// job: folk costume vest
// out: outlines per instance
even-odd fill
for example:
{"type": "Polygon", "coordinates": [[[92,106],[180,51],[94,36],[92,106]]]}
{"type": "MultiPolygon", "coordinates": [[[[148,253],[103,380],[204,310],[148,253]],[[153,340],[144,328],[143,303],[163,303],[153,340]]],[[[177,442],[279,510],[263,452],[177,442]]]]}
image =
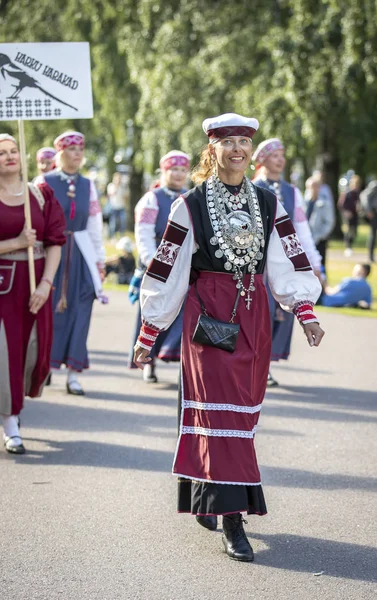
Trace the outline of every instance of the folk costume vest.
{"type": "MultiPolygon", "coordinates": [[[[199,247],[198,251],[192,256],[192,268],[194,272],[199,271],[228,272],[224,266],[224,259],[215,257],[216,247],[211,244],[210,240],[214,234],[206,204],[206,185],[204,181],[202,184],[189,191],[184,196],[192,218],[195,234],[195,239],[199,247]]],[[[274,226],[275,213],[276,209],[276,200],[274,195],[270,191],[259,188],[255,186],[259,203],[265,238],[265,244],[267,248],[269,239],[274,226]]],[[[264,272],[266,261],[266,253],[263,253],[263,257],[259,262],[255,273],[260,274],[264,272]]]]}

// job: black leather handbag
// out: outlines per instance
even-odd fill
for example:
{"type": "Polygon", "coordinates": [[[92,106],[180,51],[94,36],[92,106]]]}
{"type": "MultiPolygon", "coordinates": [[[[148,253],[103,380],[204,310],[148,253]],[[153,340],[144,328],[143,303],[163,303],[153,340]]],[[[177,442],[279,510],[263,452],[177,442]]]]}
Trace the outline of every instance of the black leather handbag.
{"type": "Polygon", "coordinates": [[[230,321],[226,322],[220,321],[209,316],[206,310],[202,300],[199,295],[195,283],[195,290],[202,310],[202,314],[200,314],[197,323],[193,336],[192,341],[199,344],[211,346],[228,352],[233,353],[235,349],[238,336],[240,329],[240,325],[233,322],[237,310],[241,289],[238,289],[238,293],[232,313],[230,321]]]}

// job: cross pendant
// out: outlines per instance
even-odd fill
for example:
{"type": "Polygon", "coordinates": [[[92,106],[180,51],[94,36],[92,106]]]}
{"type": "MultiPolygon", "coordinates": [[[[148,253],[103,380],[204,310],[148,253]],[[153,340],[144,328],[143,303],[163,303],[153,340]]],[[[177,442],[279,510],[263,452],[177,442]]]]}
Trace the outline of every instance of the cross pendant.
{"type": "Polygon", "coordinates": [[[250,292],[248,292],[248,294],[245,300],[247,310],[250,310],[250,307],[252,302],[252,298],[250,296],[250,292]]]}

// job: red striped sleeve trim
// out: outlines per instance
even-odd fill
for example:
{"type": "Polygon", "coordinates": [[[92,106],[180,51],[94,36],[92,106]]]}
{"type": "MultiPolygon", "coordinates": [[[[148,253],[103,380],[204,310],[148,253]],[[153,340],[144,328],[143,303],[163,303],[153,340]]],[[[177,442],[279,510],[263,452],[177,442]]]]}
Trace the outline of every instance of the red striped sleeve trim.
{"type": "Polygon", "coordinates": [[[144,323],[143,322],[138,339],[138,344],[144,348],[148,349],[152,349],[153,346],[158,336],[159,331],[144,323]]]}
{"type": "Polygon", "coordinates": [[[309,301],[304,302],[300,302],[295,305],[293,311],[300,323],[304,325],[311,322],[319,322],[317,318],[313,312],[313,308],[314,304],[309,301]]]}
{"type": "Polygon", "coordinates": [[[278,218],[275,222],[275,226],[280,237],[282,238],[286,236],[291,235],[296,233],[293,225],[288,215],[284,215],[284,216],[278,218]]]}
{"type": "Polygon", "coordinates": [[[165,230],[163,238],[167,241],[175,244],[181,247],[183,243],[188,231],[188,229],[172,221],[168,221],[168,224],[165,230]]]}
{"type": "Polygon", "coordinates": [[[293,265],[294,265],[295,271],[311,271],[312,269],[306,254],[302,253],[295,256],[290,257],[290,259],[293,265]]]}
{"type": "Polygon", "coordinates": [[[151,277],[159,281],[166,282],[169,276],[173,266],[162,262],[156,259],[152,259],[147,271],[146,274],[151,277]]]}

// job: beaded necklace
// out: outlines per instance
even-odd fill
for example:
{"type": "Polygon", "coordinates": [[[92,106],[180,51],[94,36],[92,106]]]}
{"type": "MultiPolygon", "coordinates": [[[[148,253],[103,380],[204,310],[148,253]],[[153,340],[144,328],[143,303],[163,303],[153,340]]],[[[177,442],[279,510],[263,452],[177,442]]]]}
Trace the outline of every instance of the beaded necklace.
{"type": "Polygon", "coordinates": [[[72,174],[68,174],[63,171],[60,171],[60,176],[63,181],[67,181],[68,187],[67,196],[71,199],[70,212],[70,220],[73,220],[75,218],[76,208],[76,204],[75,200],[76,194],[76,185],[79,174],[78,173],[72,174]]]}
{"type": "Polygon", "coordinates": [[[276,196],[279,202],[284,206],[284,200],[281,189],[281,181],[271,180],[267,178],[266,181],[268,185],[268,187],[276,196]]]}

